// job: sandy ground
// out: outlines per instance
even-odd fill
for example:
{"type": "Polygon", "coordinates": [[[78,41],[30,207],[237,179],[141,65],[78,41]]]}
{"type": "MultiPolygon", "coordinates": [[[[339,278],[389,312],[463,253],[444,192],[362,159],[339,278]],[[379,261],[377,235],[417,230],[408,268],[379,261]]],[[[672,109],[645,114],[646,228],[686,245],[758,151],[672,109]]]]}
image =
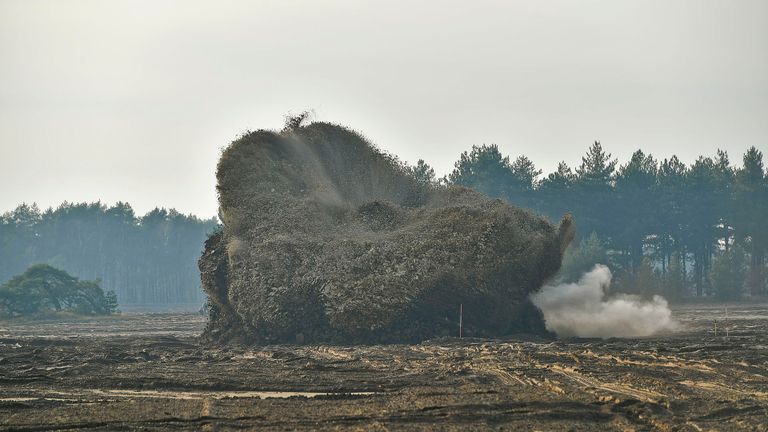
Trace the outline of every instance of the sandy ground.
{"type": "Polygon", "coordinates": [[[573,340],[544,341],[516,340],[439,339],[416,345],[328,346],[203,347],[195,338],[206,323],[200,315],[132,315],[94,319],[16,322],[0,322],[0,430],[219,430],[242,429],[275,430],[313,429],[390,430],[430,429],[439,430],[768,430],[768,305],[729,305],[729,319],[726,327],[723,306],[685,306],[673,311],[682,328],[678,333],[645,339],[573,340]],[[718,319],[718,334],[714,335],[714,321],[718,319]]]}

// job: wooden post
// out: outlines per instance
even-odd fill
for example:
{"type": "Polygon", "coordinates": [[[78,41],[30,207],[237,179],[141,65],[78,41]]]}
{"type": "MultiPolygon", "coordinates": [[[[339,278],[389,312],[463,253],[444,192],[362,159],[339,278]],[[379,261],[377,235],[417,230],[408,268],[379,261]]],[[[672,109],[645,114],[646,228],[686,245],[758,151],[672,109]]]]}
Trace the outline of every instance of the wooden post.
{"type": "Polygon", "coordinates": [[[459,331],[459,337],[462,338],[462,334],[463,318],[463,304],[460,304],[459,331]]]}

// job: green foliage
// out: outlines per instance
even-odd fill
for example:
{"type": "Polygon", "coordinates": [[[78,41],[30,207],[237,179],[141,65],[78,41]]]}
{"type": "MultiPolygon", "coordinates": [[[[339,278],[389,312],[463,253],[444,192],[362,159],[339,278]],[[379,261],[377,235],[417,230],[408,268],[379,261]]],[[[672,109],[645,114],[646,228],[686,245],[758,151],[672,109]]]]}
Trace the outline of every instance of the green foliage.
{"type": "Polygon", "coordinates": [[[45,264],[38,264],[32,266],[20,275],[14,277],[0,287],[0,313],[11,316],[37,314],[42,312],[57,311],[68,311],[81,314],[96,315],[110,314],[116,311],[117,303],[114,293],[106,296],[99,285],[100,281],[80,280],[63,271],[45,264]]]}
{"type": "Polygon", "coordinates": [[[582,159],[582,163],[576,171],[579,180],[586,185],[590,186],[594,186],[602,188],[610,183],[613,177],[618,161],[615,159],[611,159],[611,154],[605,152],[602,147],[600,141],[595,141],[586,154],[582,159]]]}
{"type": "Polygon", "coordinates": [[[412,167],[408,167],[408,173],[416,179],[419,184],[426,185],[435,185],[438,183],[436,175],[434,169],[426,163],[423,159],[419,159],[416,165],[412,167]]]}
{"type": "Polygon", "coordinates": [[[563,214],[574,211],[574,197],[573,190],[576,178],[571,168],[564,162],[560,162],[556,171],[550,174],[540,182],[537,190],[539,209],[552,220],[555,220],[563,214]]]}
{"type": "Polygon", "coordinates": [[[99,203],[64,203],[58,207],[42,211],[35,205],[22,204],[12,211],[0,215],[0,284],[36,263],[46,263],[83,279],[102,279],[101,286],[107,291],[113,291],[122,306],[191,305],[202,304],[204,296],[201,289],[197,263],[206,235],[218,226],[216,219],[204,220],[172,210],[157,208],[142,216],[137,216],[129,204],[121,202],[109,207],[99,203]]]}
{"type": "Polygon", "coordinates": [[[725,300],[732,300],[741,298],[743,294],[746,278],[746,259],[743,250],[739,247],[732,247],[731,249],[720,254],[714,261],[710,273],[710,278],[715,295],[720,299],[725,300]]]}
{"type": "MultiPolygon", "coordinates": [[[[718,252],[740,246],[747,255],[747,285],[752,295],[768,295],[768,273],[766,266],[768,243],[768,181],[762,153],[753,146],[743,155],[743,167],[733,167],[726,151],[718,150],[714,157],[701,156],[688,166],[674,156],[660,161],[638,149],[623,166],[596,141],[591,145],[574,172],[565,162],[561,162],[556,170],[539,181],[540,172],[526,156],[520,156],[513,163],[496,145],[475,147],[463,153],[447,180],[540,212],[555,221],[567,212],[573,215],[580,233],[596,233],[612,261],[612,269],[617,278],[623,278],[628,291],[645,292],[638,281],[642,277],[670,298],[677,299],[694,292],[699,296],[715,294],[711,269],[718,252]],[[651,280],[650,273],[659,273],[659,280],[651,280]]],[[[584,255],[575,247],[566,254],[562,274],[570,279],[579,277],[568,270],[584,255]]]]}
{"type": "Polygon", "coordinates": [[[119,306],[117,296],[114,290],[109,290],[104,293],[104,297],[105,299],[104,304],[108,314],[112,314],[113,313],[118,312],[118,308],[119,306]]]}
{"type": "Polygon", "coordinates": [[[507,196],[508,189],[513,182],[513,174],[509,158],[502,156],[496,144],[473,146],[470,152],[463,152],[456,163],[453,171],[449,174],[448,179],[451,183],[471,188],[496,198],[503,198],[507,196]]]}
{"type": "Polygon", "coordinates": [[[621,166],[616,174],[614,195],[616,215],[623,223],[612,230],[615,244],[628,252],[629,262],[621,263],[626,267],[631,267],[635,269],[641,266],[644,258],[643,247],[645,238],[652,233],[656,225],[656,217],[658,205],[656,192],[654,188],[657,177],[657,161],[650,155],[645,155],[641,150],[637,150],[626,165],[621,166]]]}
{"type": "Polygon", "coordinates": [[[538,177],[543,172],[536,168],[532,161],[525,156],[520,156],[512,163],[508,157],[502,156],[496,144],[473,146],[471,152],[463,152],[454,166],[454,170],[448,175],[447,182],[471,188],[486,194],[491,197],[504,199],[519,206],[526,207],[533,206],[535,201],[535,190],[538,184],[538,177]]]}
{"type": "Polygon", "coordinates": [[[617,161],[608,153],[604,151],[599,141],[595,141],[583,158],[581,164],[576,170],[576,175],[573,188],[573,198],[570,209],[583,232],[597,232],[602,238],[609,239],[615,238],[616,224],[612,222],[618,219],[616,213],[617,203],[613,196],[613,184],[617,161]]]}
{"type": "Polygon", "coordinates": [[[511,170],[518,186],[521,191],[532,191],[537,185],[537,178],[541,175],[543,171],[536,168],[533,162],[525,156],[521,155],[511,164],[511,170]]]}
{"type": "Polygon", "coordinates": [[[754,295],[763,294],[766,283],[765,257],[768,246],[768,179],[763,162],[763,154],[752,146],[743,157],[743,167],[735,172],[735,184],[733,188],[733,209],[732,216],[736,240],[741,243],[750,255],[750,267],[748,281],[750,292],[754,295]]]}

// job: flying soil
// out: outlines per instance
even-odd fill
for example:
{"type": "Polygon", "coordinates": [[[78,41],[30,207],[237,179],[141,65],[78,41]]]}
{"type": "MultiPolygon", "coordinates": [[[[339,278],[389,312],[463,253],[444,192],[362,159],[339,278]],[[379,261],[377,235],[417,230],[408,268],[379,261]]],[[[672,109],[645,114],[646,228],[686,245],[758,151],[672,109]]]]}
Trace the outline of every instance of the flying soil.
{"type": "Polygon", "coordinates": [[[217,166],[217,185],[223,229],[209,238],[199,263],[204,291],[209,295],[210,319],[204,337],[217,342],[276,343],[336,342],[340,343],[407,342],[458,334],[459,304],[464,308],[464,334],[468,336],[500,336],[520,332],[546,333],[541,314],[528,297],[559,269],[563,252],[574,236],[574,222],[567,214],[557,226],[530,212],[459,186],[423,184],[410,174],[408,168],[394,157],[379,150],[358,133],[337,125],[317,122],[307,125],[296,124],[281,131],[260,130],[243,135],[225,149],[217,166]]]}

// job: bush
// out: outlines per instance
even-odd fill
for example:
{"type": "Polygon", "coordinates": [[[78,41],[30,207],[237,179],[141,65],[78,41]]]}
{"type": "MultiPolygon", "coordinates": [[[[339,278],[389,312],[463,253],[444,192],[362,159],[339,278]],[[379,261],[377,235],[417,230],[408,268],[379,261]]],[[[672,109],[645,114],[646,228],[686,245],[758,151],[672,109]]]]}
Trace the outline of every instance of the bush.
{"type": "Polygon", "coordinates": [[[105,294],[101,288],[99,280],[92,281],[82,280],[70,275],[64,271],[45,264],[38,264],[30,267],[23,274],[16,276],[0,287],[0,313],[11,316],[29,315],[54,311],[68,311],[80,314],[95,315],[111,314],[117,310],[117,301],[115,293],[111,291],[105,294]]]}

